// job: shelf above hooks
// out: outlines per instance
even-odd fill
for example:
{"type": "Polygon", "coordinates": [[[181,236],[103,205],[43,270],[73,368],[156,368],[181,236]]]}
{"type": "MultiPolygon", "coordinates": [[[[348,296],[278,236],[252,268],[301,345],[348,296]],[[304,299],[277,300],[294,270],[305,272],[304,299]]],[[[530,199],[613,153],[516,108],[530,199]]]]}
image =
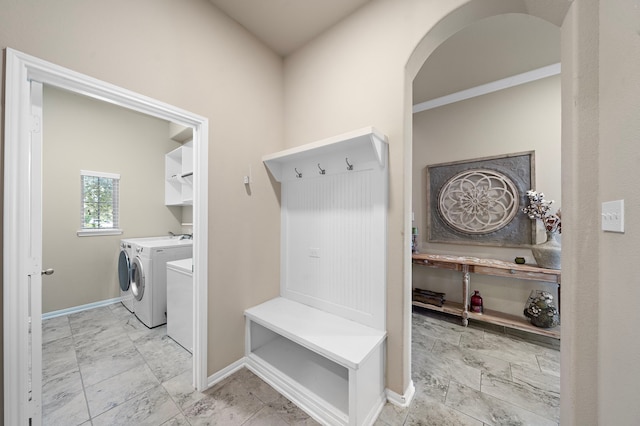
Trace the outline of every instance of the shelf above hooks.
{"type": "Polygon", "coordinates": [[[273,176],[278,181],[283,181],[306,177],[315,177],[326,174],[344,173],[348,170],[359,170],[376,166],[380,168],[386,167],[387,144],[388,144],[386,136],[371,126],[358,130],[264,156],[263,161],[273,176]],[[316,171],[311,173],[313,167],[316,171]]]}

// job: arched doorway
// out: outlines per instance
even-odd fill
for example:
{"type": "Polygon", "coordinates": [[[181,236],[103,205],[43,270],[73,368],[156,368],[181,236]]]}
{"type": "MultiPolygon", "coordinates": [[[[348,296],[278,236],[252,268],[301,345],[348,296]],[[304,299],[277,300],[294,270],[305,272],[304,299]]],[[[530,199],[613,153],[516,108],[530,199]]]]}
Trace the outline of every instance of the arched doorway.
{"type": "MultiPolygon", "coordinates": [[[[426,60],[444,40],[474,22],[492,16],[508,13],[524,13],[544,19],[560,27],[562,32],[562,57],[569,57],[579,40],[579,35],[564,30],[575,24],[579,17],[567,15],[572,4],[559,1],[550,3],[543,7],[537,8],[528,2],[491,2],[479,0],[470,2],[450,14],[433,27],[423,38],[414,50],[407,63],[405,86],[405,137],[404,141],[405,159],[405,170],[410,169],[413,162],[411,113],[412,101],[411,92],[413,80],[426,60]]],[[[405,308],[404,369],[406,389],[411,389],[410,366],[411,294],[411,265],[410,254],[406,253],[404,266],[405,288],[405,308]]],[[[576,116],[566,116],[574,105],[567,105],[566,95],[571,95],[577,90],[575,86],[566,89],[563,98],[563,145],[575,147],[577,143],[574,134],[569,133],[570,139],[566,138],[567,133],[564,126],[570,127],[576,116]]],[[[576,388],[572,377],[563,378],[563,403],[574,403],[576,388]],[[571,386],[564,385],[571,381],[571,386]]],[[[405,197],[405,232],[408,237],[411,231],[411,220],[412,202],[410,197],[405,197]]],[[[572,248],[575,243],[571,236],[566,235],[562,253],[567,263],[571,261],[572,248]]],[[[565,336],[570,340],[576,318],[571,311],[563,319],[563,328],[570,331],[565,336]]],[[[563,359],[574,359],[576,355],[571,344],[566,345],[563,339],[563,359]]],[[[564,307],[571,303],[575,296],[572,288],[563,293],[564,307]]],[[[563,66],[563,71],[569,76],[576,71],[578,64],[569,61],[568,67],[563,66]]],[[[411,194],[414,182],[412,177],[405,177],[405,194],[411,194]]],[[[572,176],[578,172],[574,168],[563,166],[562,176],[572,176]]],[[[573,376],[575,372],[563,368],[563,375],[573,376]]],[[[595,397],[582,395],[583,400],[595,401],[595,397]]],[[[595,372],[585,382],[595,383],[595,372]]],[[[563,82],[570,81],[571,77],[563,78],[563,82]]],[[[405,250],[410,250],[410,245],[406,243],[405,250]]],[[[568,281],[565,277],[564,284],[568,281]]]]}

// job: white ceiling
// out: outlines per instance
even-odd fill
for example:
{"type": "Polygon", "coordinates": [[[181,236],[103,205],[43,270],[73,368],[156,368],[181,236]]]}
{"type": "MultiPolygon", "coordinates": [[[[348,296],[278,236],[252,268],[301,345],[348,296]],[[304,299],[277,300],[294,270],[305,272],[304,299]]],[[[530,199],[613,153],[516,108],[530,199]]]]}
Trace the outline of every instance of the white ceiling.
{"type": "MultiPolygon", "coordinates": [[[[560,61],[560,28],[539,18],[523,14],[509,14],[489,18],[479,21],[455,34],[438,47],[430,56],[414,81],[414,100],[415,104],[555,63],[560,61]]],[[[371,0],[209,0],[216,6],[275,51],[284,57],[298,49],[371,0]]],[[[548,0],[524,0],[529,6],[541,8],[551,16],[563,16],[561,12],[567,5],[552,6],[548,0]]]]}

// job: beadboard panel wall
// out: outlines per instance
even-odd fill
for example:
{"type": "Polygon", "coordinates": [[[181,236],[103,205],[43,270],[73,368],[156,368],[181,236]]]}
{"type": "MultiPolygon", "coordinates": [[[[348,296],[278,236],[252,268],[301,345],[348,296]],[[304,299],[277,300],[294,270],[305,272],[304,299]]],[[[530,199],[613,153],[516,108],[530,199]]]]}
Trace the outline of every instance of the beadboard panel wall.
{"type": "MultiPolygon", "coordinates": [[[[385,330],[386,246],[387,188],[386,143],[381,163],[374,155],[365,156],[351,153],[349,157],[354,164],[353,170],[348,170],[344,155],[338,152],[335,156],[341,161],[331,161],[320,153],[320,166],[314,163],[315,171],[307,165],[301,178],[291,178],[291,173],[282,181],[281,192],[282,266],[281,295],[285,297],[320,309],[380,330],[385,330]],[[324,164],[328,164],[325,174],[319,173],[324,164]]],[[[373,144],[364,145],[369,149],[373,144]]]]}

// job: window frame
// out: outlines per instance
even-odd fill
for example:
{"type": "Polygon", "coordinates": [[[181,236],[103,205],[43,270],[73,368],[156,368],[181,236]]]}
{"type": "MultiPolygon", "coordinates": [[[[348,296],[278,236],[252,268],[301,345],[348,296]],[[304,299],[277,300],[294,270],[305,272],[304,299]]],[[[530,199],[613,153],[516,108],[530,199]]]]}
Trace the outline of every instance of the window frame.
{"type": "Polygon", "coordinates": [[[119,221],[119,197],[120,193],[119,189],[120,183],[120,174],[114,173],[101,172],[84,170],[80,170],[80,228],[77,232],[77,236],[81,237],[88,236],[97,236],[120,235],[123,233],[119,221]],[[117,183],[113,202],[114,208],[113,206],[114,227],[110,228],[85,228],[84,225],[84,176],[111,179],[117,183]]]}

